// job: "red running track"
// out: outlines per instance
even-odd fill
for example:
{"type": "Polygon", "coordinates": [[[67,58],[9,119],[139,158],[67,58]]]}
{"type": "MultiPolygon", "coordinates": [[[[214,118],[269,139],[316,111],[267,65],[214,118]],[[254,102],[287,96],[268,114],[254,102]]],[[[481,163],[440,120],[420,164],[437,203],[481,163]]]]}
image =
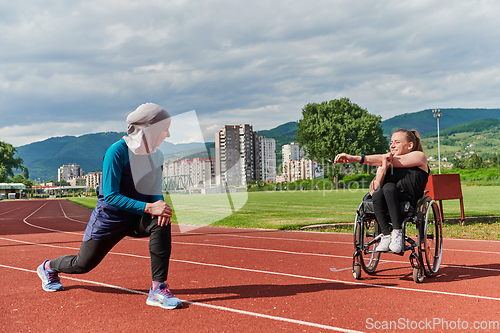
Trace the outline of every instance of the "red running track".
{"type": "Polygon", "coordinates": [[[351,234],[258,230],[205,227],[182,233],[174,227],[172,256],[168,283],[173,293],[183,301],[183,309],[167,310],[145,305],[150,282],[150,271],[147,239],[123,239],[96,269],[85,275],[60,275],[65,291],[49,293],[43,291],[35,270],[44,260],[77,253],[90,211],[65,200],[25,201],[0,201],[0,306],[2,317],[0,328],[2,332],[140,332],[148,331],[221,332],[271,332],[386,331],[500,331],[500,286],[498,282],[500,271],[500,242],[445,239],[442,266],[437,275],[419,284],[414,283],[408,256],[383,255],[376,275],[370,276],[363,273],[363,280],[354,280],[351,270],[353,249],[351,234]]]}

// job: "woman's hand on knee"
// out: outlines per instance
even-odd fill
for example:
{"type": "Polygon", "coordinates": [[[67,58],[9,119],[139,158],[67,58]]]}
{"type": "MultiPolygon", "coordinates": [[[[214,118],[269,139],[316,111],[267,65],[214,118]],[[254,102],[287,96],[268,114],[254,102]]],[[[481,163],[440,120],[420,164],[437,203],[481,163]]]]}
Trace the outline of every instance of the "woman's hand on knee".
{"type": "Polygon", "coordinates": [[[161,216],[170,218],[172,216],[172,212],[171,207],[165,202],[160,200],[153,203],[146,203],[146,206],[143,212],[151,214],[153,216],[161,216]]]}
{"type": "Polygon", "coordinates": [[[158,225],[162,227],[166,225],[170,224],[171,220],[171,218],[170,217],[162,216],[158,216],[158,225]]]}

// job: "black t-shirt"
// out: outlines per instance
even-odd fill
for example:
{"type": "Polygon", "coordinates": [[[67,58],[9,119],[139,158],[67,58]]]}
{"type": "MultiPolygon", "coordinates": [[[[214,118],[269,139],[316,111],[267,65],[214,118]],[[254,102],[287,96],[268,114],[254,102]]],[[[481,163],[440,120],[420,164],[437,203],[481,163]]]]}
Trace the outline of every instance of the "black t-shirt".
{"type": "Polygon", "coordinates": [[[415,166],[410,168],[388,168],[384,180],[384,184],[389,183],[395,183],[397,188],[402,192],[403,192],[413,199],[415,201],[422,197],[428,180],[429,173],[415,166]]]}

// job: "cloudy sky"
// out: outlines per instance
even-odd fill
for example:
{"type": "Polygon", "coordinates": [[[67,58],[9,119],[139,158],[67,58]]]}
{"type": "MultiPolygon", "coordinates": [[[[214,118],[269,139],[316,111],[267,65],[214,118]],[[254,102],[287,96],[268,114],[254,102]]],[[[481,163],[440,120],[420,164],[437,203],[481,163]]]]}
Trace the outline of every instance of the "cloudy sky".
{"type": "Polygon", "coordinates": [[[125,116],[143,102],[152,102],[162,105],[175,116],[195,109],[205,141],[213,141],[215,131],[225,124],[251,123],[256,130],[269,129],[286,122],[300,119],[303,105],[344,97],[386,120],[398,114],[432,108],[465,107],[500,108],[500,1],[341,1],[291,0],[259,1],[212,0],[198,1],[169,0],[7,1],[0,1],[0,140],[19,146],[54,136],[75,135],[107,131],[125,131],[125,116]]]}

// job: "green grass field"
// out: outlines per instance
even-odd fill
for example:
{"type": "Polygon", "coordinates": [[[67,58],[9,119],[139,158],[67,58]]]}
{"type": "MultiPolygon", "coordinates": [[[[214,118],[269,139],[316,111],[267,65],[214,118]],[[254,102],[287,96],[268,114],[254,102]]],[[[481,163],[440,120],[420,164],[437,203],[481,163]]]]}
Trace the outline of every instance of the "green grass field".
{"type": "MultiPolygon", "coordinates": [[[[332,191],[280,191],[237,193],[229,196],[225,194],[211,195],[176,195],[166,196],[165,200],[170,203],[174,210],[173,222],[193,225],[208,224],[216,226],[247,228],[288,229],[299,229],[303,226],[315,224],[353,222],[356,210],[367,190],[334,190],[332,191]]],[[[500,187],[496,186],[482,187],[467,186],[462,188],[464,198],[465,216],[500,216],[500,187]]],[[[448,237],[467,238],[500,239],[500,218],[487,223],[482,222],[461,226],[454,224],[445,224],[445,230],[444,235],[448,237]]],[[[447,200],[443,202],[444,218],[460,217],[460,209],[459,200],[447,200]]],[[[67,198],[91,209],[95,207],[96,200],[95,196],[85,198],[67,198]]],[[[335,229],[335,231],[350,232],[344,229],[335,229]]]]}

